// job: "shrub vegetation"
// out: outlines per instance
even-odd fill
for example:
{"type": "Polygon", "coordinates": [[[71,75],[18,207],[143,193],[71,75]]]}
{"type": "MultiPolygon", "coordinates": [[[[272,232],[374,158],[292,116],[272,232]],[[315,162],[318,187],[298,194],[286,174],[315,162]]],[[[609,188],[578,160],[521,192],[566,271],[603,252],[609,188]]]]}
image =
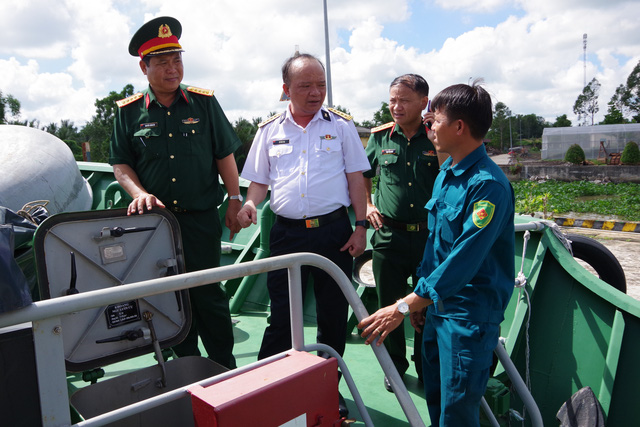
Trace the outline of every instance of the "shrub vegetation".
{"type": "Polygon", "coordinates": [[[626,144],[621,156],[621,162],[624,164],[635,165],[640,164],[640,150],[637,143],[631,141],[626,144]]]}
{"type": "Polygon", "coordinates": [[[566,152],[564,160],[573,164],[582,164],[585,160],[585,154],[583,149],[577,144],[572,144],[566,152]]]}

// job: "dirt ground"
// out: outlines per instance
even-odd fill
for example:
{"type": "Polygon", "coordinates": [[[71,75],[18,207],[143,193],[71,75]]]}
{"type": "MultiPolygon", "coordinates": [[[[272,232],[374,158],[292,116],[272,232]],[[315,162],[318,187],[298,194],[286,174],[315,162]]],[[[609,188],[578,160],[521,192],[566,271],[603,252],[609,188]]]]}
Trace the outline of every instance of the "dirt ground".
{"type": "Polygon", "coordinates": [[[575,227],[563,227],[563,232],[568,233],[579,234],[595,238],[601,243],[609,249],[618,260],[624,270],[627,283],[627,294],[640,301],[640,263],[637,256],[640,252],[640,233],[607,231],[575,227]]]}

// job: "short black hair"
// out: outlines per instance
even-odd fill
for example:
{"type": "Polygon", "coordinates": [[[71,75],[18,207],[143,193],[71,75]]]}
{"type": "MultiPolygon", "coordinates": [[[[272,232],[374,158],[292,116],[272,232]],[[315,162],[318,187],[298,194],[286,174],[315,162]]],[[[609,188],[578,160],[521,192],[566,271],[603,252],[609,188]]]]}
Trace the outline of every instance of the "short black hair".
{"type": "Polygon", "coordinates": [[[292,66],[294,62],[300,59],[311,59],[317,61],[321,66],[324,72],[325,69],[322,61],[313,55],[306,53],[301,53],[297,52],[287,59],[284,63],[282,67],[282,78],[284,83],[288,86],[290,83],[291,78],[290,71],[292,66]]]}
{"type": "Polygon", "coordinates": [[[426,80],[422,76],[415,74],[405,74],[395,78],[390,85],[391,89],[393,86],[402,85],[417,93],[421,96],[425,96],[428,97],[429,93],[429,86],[426,80]]]}
{"type": "Polygon", "coordinates": [[[462,120],[468,125],[472,137],[479,140],[483,139],[492,124],[493,114],[491,97],[487,91],[480,84],[484,82],[480,79],[476,79],[471,85],[461,84],[450,86],[438,93],[432,101],[431,108],[433,111],[440,110],[447,118],[447,120],[462,120]]]}

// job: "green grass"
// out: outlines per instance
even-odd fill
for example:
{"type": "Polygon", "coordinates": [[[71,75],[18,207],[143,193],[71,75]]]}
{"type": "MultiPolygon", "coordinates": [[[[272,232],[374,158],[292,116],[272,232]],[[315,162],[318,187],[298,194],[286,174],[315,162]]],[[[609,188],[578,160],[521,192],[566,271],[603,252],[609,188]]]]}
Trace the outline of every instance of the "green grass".
{"type": "Polygon", "coordinates": [[[604,219],[615,219],[631,221],[640,221],[640,184],[628,183],[597,183],[584,181],[564,182],[550,180],[542,183],[527,181],[513,182],[516,201],[516,213],[531,214],[537,212],[543,212],[548,216],[555,217],[568,213],[597,215],[604,219]]]}

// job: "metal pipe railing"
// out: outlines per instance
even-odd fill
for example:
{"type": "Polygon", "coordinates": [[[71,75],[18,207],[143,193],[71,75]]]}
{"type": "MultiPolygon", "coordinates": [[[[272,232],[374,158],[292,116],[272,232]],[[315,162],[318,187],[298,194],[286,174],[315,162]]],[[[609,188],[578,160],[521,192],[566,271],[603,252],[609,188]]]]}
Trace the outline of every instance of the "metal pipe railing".
{"type": "MultiPolygon", "coordinates": [[[[340,287],[359,320],[366,318],[368,314],[350,281],[336,265],[324,257],[309,253],[298,253],[171,276],[82,293],[36,302],[22,309],[0,315],[0,328],[29,322],[33,324],[39,384],[47,387],[40,387],[40,395],[43,426],[70,426],[69,403],[64,365],[63,334],[60,317],[70,313],[117,303],[126,300],[135,299],[265,272],[285,268],[289,270],[291,296],[292,336],[295,347],[304,348],[300,267],[306,265],[321,268],[334,279],[340,287]]],[[[399,403],[412,426],[425,426],[384,346],[371,346],[383,370],[394,386],[399,403]]],[[[187,392],[184,387],[175,391],[121,408],[83,422],[77,425],[88,426],[105,425],[181,397],[187,392]]],[[[349,385],[360,413],[365,414],[367,410],[355,389],[349,385]]],[[[233,374],[235,370],[230,373],[214,377],[211,381],[233,374]]],[[[268,359],[244,368],[259,366],[268,359]]]]}

